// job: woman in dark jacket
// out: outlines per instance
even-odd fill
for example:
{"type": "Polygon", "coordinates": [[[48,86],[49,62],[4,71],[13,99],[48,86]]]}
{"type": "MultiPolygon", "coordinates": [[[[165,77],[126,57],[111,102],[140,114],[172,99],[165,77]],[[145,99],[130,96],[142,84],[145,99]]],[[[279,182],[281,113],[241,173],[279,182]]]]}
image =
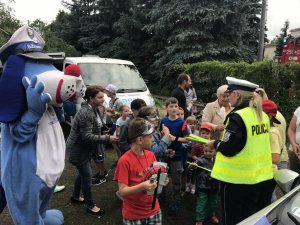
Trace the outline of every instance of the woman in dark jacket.
{"type": "Polygon", "coordinates": [[[101,135],[101,120],[98,108],[104,101],[104,94],[100,88],[96,86],[89,86],[86,91],[84,99],[87,100],[81,104],[81,108],[75,116],[69,136],[66,143],[66,148],[70,153],[69,161],[75,166],[78,171],[78,175],[75,180],[73,193],[71,198],[71,202],[76,203],[85,203],[87,208],[87,212],[94,214],[101,215],[105,214],[104,210],[96,206],[92,198],[91,185],[92,172],[91,165],[91,157],[97,151],[97,146],[105,142],[111,141],[112,142],[116,141],[116,136],[101,135]],[[82,190],[83,197],[80,197],[80,193],[82,190]]]}

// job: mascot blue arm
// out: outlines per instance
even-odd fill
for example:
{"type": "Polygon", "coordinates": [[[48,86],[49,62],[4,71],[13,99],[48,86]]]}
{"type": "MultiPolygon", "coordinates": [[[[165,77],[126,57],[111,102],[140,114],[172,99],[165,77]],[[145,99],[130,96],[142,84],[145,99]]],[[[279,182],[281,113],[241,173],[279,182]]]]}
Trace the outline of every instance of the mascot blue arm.
{"type": "Polygon", "coordinates": [[[36,75],[29,81],[28,77],[23,77],[22,81],[26,91],[27,100],[28,104],[28,109],[23,115],[20,121],[13,123],[10,129],[12,137],[18,142],[22,143],[27,142],[32,140],[36,134],[37,127],[38,123],[45,111],[48,103],[51,101],[51,97],[48,93],[44,94],[43,93],[45,85],[41,82],[36,85],[37,79],[36,75]]]}
{"type": "MultiPolygon", "coordinates": [[[[48,205],[53,192],[55,184],[59,177],[64,165],[64,151],[60,154],[59,159],[55,163],[60,163],[60,167],[55,171],[55,176],[50,177],[50,183],[45,170],[44,172],[39,170],[39,163],[41,159],[37,156],[43,154],[47,157],[47,151],[52,159],[56,152],[48,152],[47,146],[44,153],[38,154],[43,149],[38,147],[38,139],[37,138],[38,126],[46,110],[47,103],[52,99],[48,94],[43,94],[44,84],[41,82],[36,85],[37,79],[34,75],[29,82],[28,77],[22,77],[23,84],[26,91],[27,109],[18,120],[10,123],[4,123],[2,126],[2,138],[3,144],[2,157],[2,170],[3,184],[6,194],[10,213],[15,224],[54,224],[58,225],[63,224],[64,219],[62,213],[58,210],[47,210],[48,205]],[[40,171],[40,177],[35,174],[40,171]]],[[[46,170],[53,170],[54,160],[52,160],[53,163],[46,170]]],[[[60,142],[64,141],[61,135],[60,142]]],[[[55,130],[59,129],[57,123],[55,130]]],[[[65,148],[61,144],[60,149],[65,148]]]]}

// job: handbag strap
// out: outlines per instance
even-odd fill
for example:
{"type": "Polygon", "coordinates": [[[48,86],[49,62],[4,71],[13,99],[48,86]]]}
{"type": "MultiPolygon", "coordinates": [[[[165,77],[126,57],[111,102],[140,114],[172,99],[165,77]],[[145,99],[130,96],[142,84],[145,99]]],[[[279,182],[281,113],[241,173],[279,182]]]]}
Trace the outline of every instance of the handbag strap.
{"type": "Polygon", "coordinates": [[[100,119],[102,124],[102,127],[106,127],[106,124],[104,122],[100,112],[99,109],[95,109],[93,110],[97,118],[98,115],[100,119]]]}

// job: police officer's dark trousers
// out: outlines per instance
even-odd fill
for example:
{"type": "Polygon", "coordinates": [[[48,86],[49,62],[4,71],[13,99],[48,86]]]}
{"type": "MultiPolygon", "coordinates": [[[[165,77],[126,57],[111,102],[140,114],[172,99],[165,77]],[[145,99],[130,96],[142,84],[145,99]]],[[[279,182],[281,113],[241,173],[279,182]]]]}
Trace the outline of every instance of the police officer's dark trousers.
{"type": "Polygon", "coordinates": [[[221,183],[221,195],[222,213],[223,217],[222,219],[224,225],[235,225],[246,218],[258,211],[257,202],[258,204],[258,198],[260,194],[261,184],[255,184],[251,185],[241,184],[221,183]]]}

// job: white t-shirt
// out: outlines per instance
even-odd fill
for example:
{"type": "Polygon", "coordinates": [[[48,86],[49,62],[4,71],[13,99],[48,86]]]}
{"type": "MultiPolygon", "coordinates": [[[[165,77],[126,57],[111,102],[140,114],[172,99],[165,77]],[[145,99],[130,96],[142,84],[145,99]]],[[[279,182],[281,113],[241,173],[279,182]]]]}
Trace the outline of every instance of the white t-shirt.
{"type": "Polygon", "coordinates": [[[299,144],[300,144],[300,107],[299,107],[295,110],[294,114],[297,118],[296,125],[296,138],[295,136],[296,140],[296,143],[299,144]]]}
{"type": "Polygon", "coordinates": [[[119,117],[116,122],[116,126],[120,126],[120,127],[126,123],[127,120],[128,122],[129,118],[128,116],[124,121],[122,117],[119,117]]]}

